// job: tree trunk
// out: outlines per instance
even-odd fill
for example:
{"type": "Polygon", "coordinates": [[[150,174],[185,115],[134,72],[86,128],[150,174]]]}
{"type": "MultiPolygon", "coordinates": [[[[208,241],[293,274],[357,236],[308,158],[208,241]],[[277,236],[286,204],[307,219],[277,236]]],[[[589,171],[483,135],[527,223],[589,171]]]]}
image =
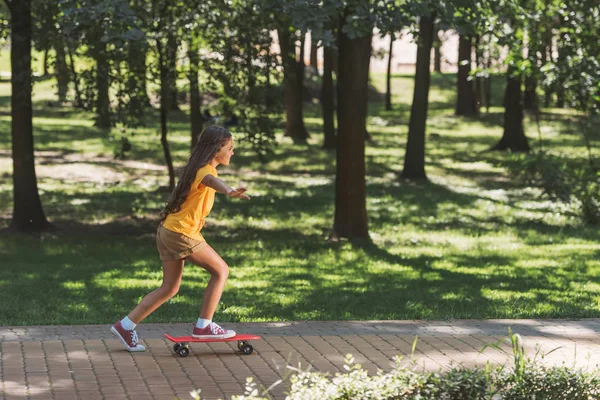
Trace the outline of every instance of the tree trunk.
{"type": "MultiPolygon", "coordinates": [[[[555,86],[555,90],[557,98],[556,103],[557,108],[565,108],[565,91],[562,79],[563,74],[560,71],[558,76],[559,80],[555,86]]],[[[560,66],[564,66],[566,61],[566,53],[564,49],[564,43],[567,39],[565,38],[566,33],[560,33],[557,43],[558,51],[558,57],[557,64],[560,66]]],[[[560,25],[565,25],[561,18],[560,25]]]]}
{"type": "Polygon", "coordinates": [[[49,69],[48,71],[49,61],[48,62],[50,48],[49,46],[44,50],[43,61],[43,76],[46,77],[49,75],[49,69]]]}
{"type": "Polygon", "coordinates": [[[310,61],[310,65],[316,75],[319,75],[318,64],[318,58],[317,56],[318,46],[316,42],[312,40],[312,32],[311,35],[311,40],[310,61]]]}
{"type": "MultiPolygon", "coordinates": [[[[492,94],[491,76],[488,74],[484,79],[484,94],[486,109],[486,111],[488,114],[491,106],[492,94]]],[[[485,61],[485,66],[488,71],[491,69],[492,61],[490,51],[488,51],[487,57],[485,61]]]]}
{"type": "MultiPolygon", "coordinates": [[[[480,109],[482,107],[483,97],[484,96],[483,91],[484,90],[481,76],[477,76],[475,79],[475,94],[476,110],[478,114],[480,109]]],[[[476,68],[479,69],[483,68],[482,61],[482,53],[480,43],[480,37],[478,34],[475,38],[474,47],[475,45],[475,58],[476,68]]]]}
{"type": "Polygon", "coordinates": [[[62,35],[59,33],[57,37],[55,48],[56,52],[56,65],[55,72],[57,81],[58,91],[58,97],[60,102],[65,102],[68,90],[68,86],[70,81],[70,74],[66,59],[65,44],[62,35]]]}
{"type": "Polygon", "coordinates": [[[386,83],[385,108],[387,112],[392,110],[391,95],[391,69],[393,53],[393,45],[395,37],[393,33],[390,36],[390,41],[388,55],[386,83]]]}
{"type": "Polygon", "coordinates": [[[469,36],[460,35],[459,39],[458,56],[457,90],[457,101],[455,111],[456,115],[465,116],[477,115],[477,111],[475,93],[472,80],[470,80],[472,44],[472,38],[469,36]]]}
{"type": "Polygon", "coordinates": [[[433,27],[434,15],[422,16],[419,23],[419,34],[420,44],[417,51],[415,82],[414,92],[409,125],[409,130],[403,170],[401,176],[408,179],[427,179],[425,171],[425,134],[428,104],[428,99],[430,83],[430,57],[433,38],[433,27]]]}
{"type": "Polygon", "coordinates": [[[521,88],[521,75],[513,76],[514,66],[507,71],[507,83],[505,91],[504,102],[505,111],[504,114],[504,132],[501,140],[490,150],[510,150],[516,152],[527,152],[530,150],[527,138],[524,133],[523,120],[523,106],[521,88]]]}
{"type": "Polygon", "coordinates": [[[443,72],[442,71],[441,64],[442,66],[442,60],[441,49],[442,41],[440,37],[439,31],[436,26],[434,29],[434,40],[433,44],[434,50],[434,72],[439,73],[443,72]]]}
{"type": "Polygon", "coordinates": [[[537,83],[534,77],[528,75],[525,79],[524,103],[524,109],[528,111],[535,111],[536,99],[535,100],[536,95],[537,83]]]}
{"type": "Polygon", "coordinates": [[[322,90],[321,101],[323,117],[324,139],[324,143],[323,147],[326,149],[336,149],[336,140],[334,116],[335,111],[334,94],[334,86],[332,72],[332,58],[335,57],[334,51],[328,47],[323,47],[323,67],[322,90]]]}
{"type": "Polygon", "coordinates": [[[169,191],[172,192],[175,187],[175,175],[169,144],[167,138],[168,131],[167,122],[171,96],[169,92],[170,87],[170,73],[168,64],[171,60],[165,60],[165,54],[160,37],[157,41],[157,50],[159,58],[160,88],[160,113],[161,135],[161,144],[163,148],[163,152],[167,166],[169,175],[169,191]]]}
{"type": "Polygon", "coordinates": [[[10,229],[17,232],[28,232],[41,231],[50,227],[43,210],[38,190],[34,159],[33,127],[32,118],[32,84],[31,53],[32,30],[31,5],[31,0],[19,0],[8,3],[11,13],[11,84],[12,88],[11,103],[11,126],[13,169],[13,212],[10,229]]]}
{"type": "Polygon", "coordinates": [[[133,41],[129,43],[128,54],[128,61],[129,73],[127,79],[127,87],[130,99],[129,107],[132,112],[137,113],[141,113],[150,103],[147,90],[147,81],[146,77],[147,71],[146,61],[147,57],[147,43],[144,41],[133,41]]]}
{"type": "Polygon", "coordinates": [[[306,143],[307,139],[309,135],[305,127],[303,119],[303,104],[302,81],[303,76],[298,76],[303,69],[300,68],[300,63],[296,61],[295,46],[295,41],[288,28],[280,28],[278,32],[284,71],[284,76],[283,80],[284,86],[284,101],[286,112],[286,131],[285,135],[292,138],[295,143],[306,143]]]}
{"type": "Polygon", "coordinates": [[[111,126],[110,116],[109,81],[109,66],[105,44],[98,44],[94,52],[94,57],[97,64],[97,73],[96,80],[98,97],[97,100],[97,117],[96,126],[107,129],[111,126]]]}
{"type": "Polygon", "coordinates": [[[169,32],[167,40],[167,48],[166,50],[167,56],[169,80],[170,85],[168,89],[169,90],[168,94],[170,98],[169,100],[170,104],[170,109],[174,111],[179,111],[178,101],[178,97],[177,80],[178,76],[177,67],[178,43],[176,35],[169,32]]]}
{"type": "Polygon", "coordinates": [[[68,55],[69,57],[70,67],[74,84],[76,104],[76,108],[83,108],[82,95],[79,86],[79,80],[78,75],[76,70],[72,53],[71,48],[68,44],[67,46],[68,55]]]}
{"type": "Polygon", "coordinates": [[[190,108],[191,130],[191,143],[192,149],[196,144],[199,136],[203,128],[203,121],[201,113],[201,106],[202,100],[199,88],[199,49],[193,36],[189,41],[188,46],[188,56],[190,64],[188,77],[190,84],[190,108]]]}
{"type": "MultiPolygon", "coordinates": [[[[551,88],[546,86],[544,94],[544,107],[546,108],[550,107],[552,92],[551,88]]],[[[549,47],[547,43],[544,43],[544,47],[542,52],[541,53],[541,64],[545,66],[548,61],[548,57],[549,47]]],[[[550,59],[551,61],[551,56],[550,59]]]]}
{"type": "MultiPolygon", "coordinates": [[[[530,72],[525,78],[525,89],[524,93],[523,104],[524,110],[531,111],[536,111],[537,98],[536,100],[537,81],[534,76],[530,72]]],[[[537,69],[537,55],[535,49],[536,44],[530,42],[528,49],[528,58],[531,63],[533,70],[537,69]]]]}
{"type": "Polygon", "coordinates": [[[340,30],[338,43],[339,51],[339,71],[337,77],[337,101],[338,129],[336,175],[336,191],[334,229],[334,234],[338,237],[363,240],[369,240],[366,204],[365,159],[365,141],[369,68],[371,53],[371,35],[352,39],[340,30]]]}

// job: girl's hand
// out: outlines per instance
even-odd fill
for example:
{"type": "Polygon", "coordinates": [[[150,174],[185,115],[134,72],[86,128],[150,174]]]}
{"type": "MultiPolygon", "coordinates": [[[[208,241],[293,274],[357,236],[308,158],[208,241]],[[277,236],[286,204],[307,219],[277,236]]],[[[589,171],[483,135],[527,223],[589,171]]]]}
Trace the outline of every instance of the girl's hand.
{"type": "Polygon", "coordinates": [[[240,188],[236,189],[232,189],[228,194],[229,197],[240,198],[247,199],[245,200],[250,200],[250,197],[244,194],[247,190],[246,188],[240,188]]]}

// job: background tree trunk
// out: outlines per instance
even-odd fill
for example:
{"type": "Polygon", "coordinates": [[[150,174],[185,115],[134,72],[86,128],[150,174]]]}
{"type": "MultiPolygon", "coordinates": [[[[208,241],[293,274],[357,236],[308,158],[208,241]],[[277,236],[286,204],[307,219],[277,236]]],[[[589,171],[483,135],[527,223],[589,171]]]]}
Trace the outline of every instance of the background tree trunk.
{"type": "Polygon", "coordinates": [[[477,111],[475,93],[472,79],[470,81],[472,44],[472,38],[469,36],[460,35],[459,39],[458,56],[457,91],[457,101],[455,111],[456,115],[467,116],[477,115],[477,111]]]}
{"type": "Polygon", "coordinates": [[[109,83],[109,66],[106,49],[106,45],[100,42],[94,50],[94,56],[97,66],[97,74],[96,78],[97,94],[98,95],[96,107],[97,117],[96,126],[107,129],[111,127],[110,114],[109,83]]]}
{"type": "Polygon", "coordinates": [[[530,150],[527,138],[524,133],[523,120],[523,106],[521,88],[522,81],[520,75],[514,76],[514,67],[508,69],[507,76],[507,83],[505,91],[504,102],[505,111],[504,114],[504,131],[501,140],[490,150],[505,150],[509,149],[516,152],[527,152],[530,150]]]}
{"type": "Polygon", "coordinates": [[[46,77],[49,75],[49,68],[48,70],[49,64],[49,54],[50,48],[49,46],[44,50],[43,61],[43,76],[46,77]]]}
{"type": "Polygon", "coordinates": [[[169,97],[170,109],[174,111],[179,111],[177,81],[178,76],[177,67],[177,60],[179,43],[175,34],[170,32],[167,39],[167,47],[166,51],[167,57],[167,65],[169,77],[169,83],[170,85],[167,92],[169,97]]]}
{"type": "MultiPolygon", "coordinates": [[[[558,76],[559,80],[555,86],[556,100],[556,106],[559,108],[565,108],[565,90],[561,80],[563,75],[560,71],[558,76]]],[[[560,66],[564,66],[566,61],[566,53],[564,49],[565,46],[563,45],[566,40],[565,33],[560,33],[557,41],[558,53],[558,57],[557,64],[560,66]]],[[[561,26],[565,22],[561,21],[561,26]]]]}
{"type": "Polygon", "coordinates": [[[434,29],[434,40],[433,44],[434,52],[434,72],[438,73],[442,73],[442,58],[441,49],[442,41],[440,36],[440,32],[437,26],[434,29]]]}
{"type": "Polygon", "coordinates": [[[66,61],[65,43],[61,34],[58,34],[55,47],[56,53],[56,63],[55,72],[57,81],[58,91],[58,97],[60,102],[65,102],[67,95],[68,91],[68,87],[70,80],[70,75],[69,68],[66,61]]]}
{"type": "Polygon", "coordinates": [[[283,80],[284,86],[284,101],[286,112],[286,136],[291,137],[295,143],[306,143],[309,136],[304,124],[303,117],[303,99],[302,86],[299,82],[301,77],[298,77],[300,64],[304,64],[296,61],[296,55],[295,36],[292,36],[288,28],[280,28],[278,32],[284,71],[284,76],[283,80]]]}
{"type": "Polygon", "coordinates": [[[171,78],[168,64],[171,60],[165,60],[165,52],[160,37],[157,41],[157,50],[159,58],[160,78],[160,113],[161,135],[161,144],[163,148],[163,152],[167,166],[169,175],[169,191],[172,192],[175,187],[175,175],[169,144],[167,139],[168,129],[167,123],[168,121],[168,112],[170,105],[170,99],[171,99],[169,91],[171,83],[170,80],[171,78]]]}
{"type": "Polygon", "coordinates": [[[316,75],[319,75],[318,63],[318,59],[317,55],[318,47],[317,43],[314,41],[312,41],[312,32],[311,34],[311,38],[310,61],[310,65],[316,75]]]}
{"type": "Polygon", "coordinates": [[[146,62],[147,56],[147,43],[144,41],[133,41],[129,43],[128,54],[128,59],[129,75],[127,79],[127,87],[130,98],[130,109],[134,112],[140,112],[146,107],[150,105],[150,103],[147,91],[147,80],[146,76],[147,70],[147,66],[146,62]]]}
{"type": "Polygon", "coordinates": [[[72,74],[72,78],[74,83],[75,95],[75,104],[77,108],[83,108],[82,95],[79,86],[79,78],[75,67],[74,60],[70,45],[68,43],[67,50],[69,58],[70,68],[72,74]]]}
{"type": "MultiPolygon", "coordinates": [[[[475,96],[476,110],[478,114],[483,103],[484,91],[483,82],[481,76],[477,76],[475,79],[475,96]]],[[[482,53],[480,43],[480,37],[481,36],[477,35],[474,40],[475,52],[475,64],[477,69],[483,69],[482,58],[482,53]]]]}
{"type": "Polygon", "coordinates": [[[32,86],[31,49],[32,33],[31,0],[19,0],[8,3],[11,13],[11,83],[12,87],[11,102],[11,126],[13,169],[13,212],[10,229],[17,232],[26,232],[41,231],[50,227],[43,210],[38,190],[34,159],[33,127],[32,118],[32,86]]]}
{"type": "Polygon", "coordinates": [[[371,53],[371,36],[350,39],[340,30],[338,43],[339,51],[339,72],[337,76],[337,102],[338,128],[336,178],[336,191],[334,229],[334,234],[338,237],[369,240],[366,204],[365,159],[365,141],[369,68],[371,53]]]}
{"type": "Polygon", "coordinates": [[[428,99],[430,83],[430,57],[433,38],[433,27],[434,15],[421,17],[419,24],[419,34],[421,42],[417,50],[417,56],[414,92],[409,125],[409,130],[403,170],[401,176],[408,179],[427,179],[424,166],[425,162],[425,135],[428,106],[428,99]]]}
{"type": "Polygon", "coordinates": [[[336,140],[334,116],[335,111],[334,92],[334,87],[332,69],[332,60],[335,56],[334,52],[331,48],[325,47],[323,49],[323,67],[322,90],[321,101],[323,118],[324,138],[324,143],[323,147],[326,149],[336,149],[336,140]]]}
{"type": "MultiPolygon", "coordinates": [[[[536,110],[537,99],[536,98],[537,82],[534,76],[530,72],[525,78],[525,89],[524,93],[523,104],[524,110],[532,111],[536,110]]],[[[533,43],[529,42],[527,53],[529,54],[527,56],[534,70],[537,68],[537,54],[536,49],[537,43],[533,43]]]]}
{"type": "MultiPolygon", "coordinates": [[[[483,83],[486,112],[488,113],[491,106],[492,98],[492,93],[491,76],[488,74],[484,79],[483,83]]],[[[487,59],[486,57],[484,64],[486,69],[488,70],[491,68],[492,62],[491,55],[488,50],[487,59]]]]}
{"type": "Polygon", "coordinates": [[[192,149],[196,144],[199,136],[203,129],[203,121],[201,113],[201,106],[202,100],[199,87],[199,50],[193,37],[189,39],[188,48],[188,56],[190,64],[188,77],[190,84],[190,107],[191,129],[191,143],[192,149]]]}
{"type": "MultiPolygon", "coordinates": [[[[541,64],[545,66],[548,61],[552,61],[551,58],[551,54],[549,59],[548,57],[548,53],[552,50],[548,50],[550,46],[546,43],[544,43],[544,47],[542,52],[541,53],[541,64]]],[[[550,87],[546,87],[544,93],[544,107],[548,108],[550,106],[552,94],[552,91],[550,87]]]]}
{"type": "Polygon", "coordinates": [[[390,36],[390,40],[388,56],[386,83],[385,107],[387,111],[392,111],[391,94],[391,68],[392,62],[391,62],[393,55],[393,45],[395,37],[392,33],[390,36]]]}

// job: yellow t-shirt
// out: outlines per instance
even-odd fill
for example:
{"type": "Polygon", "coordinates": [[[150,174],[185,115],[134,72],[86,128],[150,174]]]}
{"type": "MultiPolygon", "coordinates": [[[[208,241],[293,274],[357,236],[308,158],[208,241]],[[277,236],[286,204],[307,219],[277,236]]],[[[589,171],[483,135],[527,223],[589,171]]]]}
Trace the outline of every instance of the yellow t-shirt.
{"type": "Polygon", "coordinates": [[[212,165],[208,164],[197,171],[196,176],[192,184],[189,194],[181,206],[180,211],[168,215],[162,225],[167,229],[174,232],[181,233],[189,237],[197,240],[204,241],[204,239],[200,232],[205,223],[205,219],[211,210],[214,202],[215,190],[201,183],[204,177],[208,175],[218,176],[217,171],[212,165]]]}

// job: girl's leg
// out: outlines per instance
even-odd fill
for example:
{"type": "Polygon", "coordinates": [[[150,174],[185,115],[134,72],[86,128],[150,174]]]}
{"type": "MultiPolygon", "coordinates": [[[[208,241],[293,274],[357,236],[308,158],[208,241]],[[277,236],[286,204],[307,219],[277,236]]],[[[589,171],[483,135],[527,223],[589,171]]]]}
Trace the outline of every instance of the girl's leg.
{"type": "Polygon", "coordinates": [[[229,274],[229,267],[225,262],[210,245],[206,244],[201,246],[200,250],[187,257],[187,260],[207,270],[212,275],[204,294],[199,317],[207,320],[212,320],[214,314],[221,297],[223,290],[229,274]]]}
{"type": "Polygon", "coordinates": [[[146,317],[178,292],[180,285],[183,271],[184,261],[182,258],[181,260],[169,261],[163,261],[163,281],[161,287],[146,295],[134,310],[133,309],[127,317],[136,324],[138,324],[146,317]]]}

